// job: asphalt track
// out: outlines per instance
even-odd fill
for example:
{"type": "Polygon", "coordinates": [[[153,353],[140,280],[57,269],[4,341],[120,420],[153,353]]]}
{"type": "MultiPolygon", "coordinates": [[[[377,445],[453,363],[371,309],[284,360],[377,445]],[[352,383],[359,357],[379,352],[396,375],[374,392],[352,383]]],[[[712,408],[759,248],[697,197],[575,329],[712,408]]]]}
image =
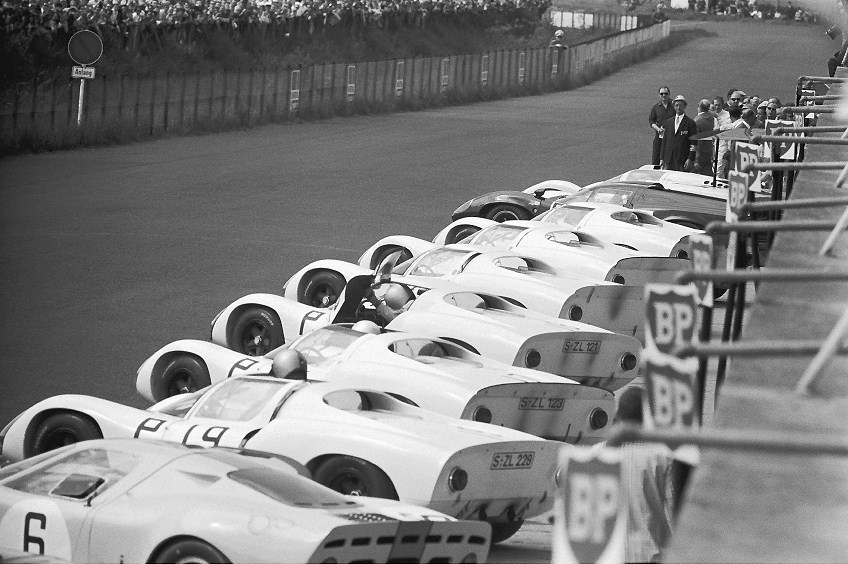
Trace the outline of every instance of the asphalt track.
{"type": "MultiPolygon", "coordinates": [[[[318,123],[278,126],[106,148],[4,158],[0,168],[0,426],[38,400],[59,393],[91,394],[143,408],[134,388],[136,368],[160,346],[180,338],[208,338],[211,319],[229,302],[249,292],[277,292],[296,269],[317,258],[356,259],[361,251],[382,236],[398,233],[430,238],[448,221],[453,208],[471,196],[493,189],[523,188],[544,179],[559,178],[583,184],[611,176],[649,161],[651,134],[646,118],[661,83],[690,100],[689,115],[694,117],[696,100],[736,87],[765,98],[774,94],[791,103],[798,76],[826,74],[825,62],[836,48],[819,26],[751,21],[704,25],[717,36],[699,39],[585,87],[561,93],[411,113],[336,119],[318,123]]],[[[529,540],[521,559],[545,561],[549,556],[546,528],[540,527],[540,542],[529,540]]],[[[511,547],[503,547],[492,559],[518,560],[511,547]]]]}

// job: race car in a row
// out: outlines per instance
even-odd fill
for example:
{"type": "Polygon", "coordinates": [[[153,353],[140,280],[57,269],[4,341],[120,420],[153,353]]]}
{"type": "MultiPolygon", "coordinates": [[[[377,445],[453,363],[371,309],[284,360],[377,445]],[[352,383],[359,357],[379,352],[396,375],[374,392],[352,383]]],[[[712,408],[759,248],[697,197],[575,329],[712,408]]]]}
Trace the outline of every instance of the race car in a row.
{"type": "Polygon", "coordinates": [[[627,330],[628,334],[616,333],[583,323],[548,316],[531,311],[505,298],[452,285],[416,292],[401,284],[376,282],[371,273],[352,276],[338,301],[329,307],[314,308],[285,297],[272,294],[251,294],[238,299],[223,309],[212,322],[211,338],[213,342],[247,355],[260,356],[309,332],[332,323],[352,323],[366,319],[386,328],[450,341],[478,354],[514,366],[536,369],[611,390],[624,386],[636,376],[641,342],[634,335],[639,335],[641,319],[627,330]]]}
{"type": "MultiPolygon", "coordinates": [[[[549,510],[553,499],[558,451],[563,445],[504,427],[446,417],[414,406],[376,390],[329,383],[238,375],[191,394],[180,394],[143,410],[90,396],[60,395],[45,399],[20,414],[2,432],[2,454],[17,461],[75,442],[99,438],[141,438],[193,446],[242,448],[287,456],[308,468],[316,482],[342,493],[394,499],[440,511],[454,518],[486,521],[491,524],[494,543],[514,535],[525,519],[549,510]]],[[[200,472],[188,472],[181,480],[215,483],[212,477],[200,472]]],[[[79,493],[84,503],[90,492],[79,493]]]]}
{"type": "Polygon", "coordinates": [[[267,375],[286,378],[295,372],[305,372],[307,363],[309,380],[329,381],[354,387],[370,387],[384,391],[405,402],[452,417],[472,420],[515,429],[544,438],[572,443],[591,444],[602,441],[613,410],[613,393],[604,389],[584,385],[541,371],[511,366],[473,353],[449,341],[401,332],[383,332],[371,321],[361,321],[353,326],[327,325],[261,357],[249,357],[207,341],[181,340],[168,344],[145,361],[138,370],[136,386],[141,396],[157,402],[176,394],[193,391],[236,375],[267,375]]]}
{"type": "MultiPolygon", "coordinates": [[[[455,220],[436,235],[433,242],[439,245],[458,243],[484,248],[491,247],[507,250],[540,259],[556,268],[576,271],[587,277],[635,286],[643,286],[648,283],[672,283],[675,275],[682,270],[689,268],[689,262],[676,257],[658,256],[620,246],[572,226],[533,221],[511,221],[499,223],[479,218],[455,220]]],[[[384,252],[378,247],[369,256],[378,257],[384,252]]],[[[383,240],[383,245],[391,245],[395,240],[391,237],[383,240]]]]}
{"type": "Polygon", "coordinates": [[[330,305],[340,288],[355,276],[372,273],[375,263],[380,270],[391,270],[387,278],[411,288],[416,295],[426,290],[458,285],[471,290],[502,297],[514,304],[545,315],[575,321],[622,334],[642,337],[644,321],[644,288],[596,279],[553,266],[541,259],[507,250],[458,245],[440,246],[414,237],[396,236],[384,238],[363,253],[358,265],[338,260],[321,260],[311,263],[294,274],[284,285],[284,296],[314,306],[330,305]],[[387,260],[392,248],[396,255],[413,257],[395,266],[395,259],[387,260]]]}
{"type": "Polygon", "coordinates": [[[487,524],[477,521],[457,521],[434,510],[385,499],[343,496],[310,480],[304,467],[284,457],[251,451],[222,449],[194,449],[178,444],[144,440],[113,439],[80,441],[0,469],[0,559],[4,562],[318,562],[387,562],[401,557],[418,562],[485,562],[491,533],[487,524]]]}

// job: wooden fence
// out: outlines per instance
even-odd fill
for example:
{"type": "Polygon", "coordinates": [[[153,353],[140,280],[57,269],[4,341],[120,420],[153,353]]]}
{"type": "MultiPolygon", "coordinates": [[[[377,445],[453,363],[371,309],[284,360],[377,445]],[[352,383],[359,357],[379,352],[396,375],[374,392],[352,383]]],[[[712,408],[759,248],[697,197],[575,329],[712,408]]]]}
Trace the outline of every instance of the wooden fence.
{"type": "MultiPolygon", "coordinates": [[[[192,74],[168,74],[139,77],[111,76],[102,72],[86,83],[82,121],[83,127],[114,127],[152,135],[166,131],[185,132],[282,121],[310,116],[341,115],[369,109],[384,111],[425,106],[497,93],[504,95],[557,90],[586,79],[603,66],[633,60],[642,50],[654,48],[658,41],[669,35],[669,22],[652,26],[619,32],[589,42],[573,45],[565,51],[546,49],[502,51],[437,58],[419,58],[357,63],[320,64],[298,69],[267,68],[192,74]]],[[[77,127],[80,80],[24,84],[0,103],[0,135],[7,140],[44,137],[77,127]]]]}

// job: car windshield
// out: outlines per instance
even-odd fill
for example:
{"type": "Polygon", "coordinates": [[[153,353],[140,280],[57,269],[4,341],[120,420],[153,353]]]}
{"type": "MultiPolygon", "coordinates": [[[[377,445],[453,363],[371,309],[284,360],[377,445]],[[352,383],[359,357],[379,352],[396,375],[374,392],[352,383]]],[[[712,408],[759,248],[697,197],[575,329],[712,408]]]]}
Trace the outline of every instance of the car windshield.
{"type": "Polygon", "coordinates": [[[73,452],[35,470],[7,481],[4,486],[29,494],[58,496],[64,498],[83,499],[98,491],[102,491],[132,471],[141,461],[141,456],[117,450],[108,450],[101,448],[91,448],[73,452]]]}
{"type": "Polygon", "coordinates": [[[192,417],[210,418],[231,421],[249,421],[258,415],[261,411],[273,398],[280,389],[291,384],[291,381],[282,380],[278,381],[241,378],[235,378],[226,381],[205,394],[198,403],[192,417]]]}
{"type": "Polygon", "coordinates": [[[592,211],[592,209],[579,207],[573,207],[565,205],[556,207],[541,215],[533,220],[536,220],[563,225],[578,225],[582,219],[592,211]]]}
{"type": "Polygon", "coordinates": [[[389,350],[399,355],[409,358],[414,358],[422,356],[442,358],[443,357],[449,356],[449,351],[440,343],[427,339],[415,339],[406,339],[389,344],[389,350]]]}
{"type": "Polygon", "coordinates": [[[654,170],[646,169],[644,170],[633,170],[613,178],[612,180],[632,180],[659,181],[667,171],[663,170],[654,170]]]}
{"type": "Polygon", "coordinates": [[[472,244],[487,245],[502,248],[508,247],[526,228],[524,227],[509,225],[496,225],[484,229],[480,231],[468,241],[472,244]]]}
{"type": "Polygon", "coordinates": [[[328,326],[308,334],[292,344],[290,348],[299,352],[304,356],[309,364],[317,364],[332,358],[344,352],[353,342],[362,337],[363,333],[342,326],[328,326]]]}
{"type": "Polygon", "coordinates": [[[467,261],[471,253],[469,251],[456,249],[439,248],[428,252],[421,256],[414,264],[408,274],[414,276],[419,276],[440,277],[459,273],[462,269],[467,261]]]}

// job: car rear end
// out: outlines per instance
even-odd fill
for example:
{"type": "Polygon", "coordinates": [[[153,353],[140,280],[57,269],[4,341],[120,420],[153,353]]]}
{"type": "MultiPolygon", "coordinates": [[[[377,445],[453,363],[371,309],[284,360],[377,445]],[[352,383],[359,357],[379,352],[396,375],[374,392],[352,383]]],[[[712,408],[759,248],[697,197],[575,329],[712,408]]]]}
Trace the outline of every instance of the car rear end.
{"type": "Polygon", "coordinates": [[[448,458],[441,471],[432,494],[428,507],[459,519],[487,521],[493,524],[518,523],[549,510],[552,506],[559,450],[563,444],[551,441],[537,440],[531,441],[511,440],[486,443],[461,449],[448,458]]]}
{"type": "Polygon", "coordinates": [[[682,271],[691,269],[691,263],[683,257],[675,257],[632,257],[619,260],[606,274],[605,280],[624,285],[635,286],[643,286],[648,283],[656,283],[675,284],[677,274],[682,271]]]}
{"type": "Polygon", "coordinates": [[[639,286],[612,284],[602,284],[583,287],[574,292],[566,301],[562,307],[558,317],[588,324],[620,334],[637,338],[642,343],[644,339],[645,308],[644,303],[644,287],[639,286]]]}
{"type": "Polygon", "coordinates": [[[472,397],[460,417],[514,429],[547,439],[577,444],[594,444],[606,439],[606,431],[613,412],[613,393],[600,388],[568,383],[518,383],[494,385],[484,388],[472,397]]]}
{"type": "Polygon", "coordinates": [[[514,360],[513,365],[527,367],[567,377],[583,384],[600,387],[612,391],[619,389],[636,377],[641,344],[635,338],[614,333],[586,331],[560,331],[535,335],[522,343],[514,360]]]}
{"type": "Polygon", "coordinates": [[[486,562],[490,542],[490,526],[478,521],[398,521],[377,513],[353,513],[343,516],[358,523],[336,527],[324,538],[308,561],[316,563],[377,562],[486,562]]]}

